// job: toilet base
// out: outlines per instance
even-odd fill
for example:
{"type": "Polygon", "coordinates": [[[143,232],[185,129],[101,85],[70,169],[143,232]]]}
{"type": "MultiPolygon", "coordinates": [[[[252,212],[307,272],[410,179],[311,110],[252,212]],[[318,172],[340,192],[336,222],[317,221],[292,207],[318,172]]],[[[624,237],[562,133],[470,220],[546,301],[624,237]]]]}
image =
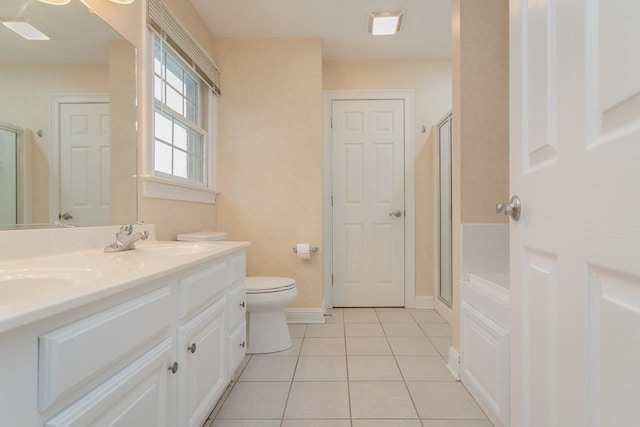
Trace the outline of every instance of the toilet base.
{"type": "Polygon", "coordinates": [[[292,344],[285,316],[283,309],[268,311],[247,312],[247,338],[248,344],[246,353],[250,354],[257,354],[279,352],[290,348],[292,344]]]}

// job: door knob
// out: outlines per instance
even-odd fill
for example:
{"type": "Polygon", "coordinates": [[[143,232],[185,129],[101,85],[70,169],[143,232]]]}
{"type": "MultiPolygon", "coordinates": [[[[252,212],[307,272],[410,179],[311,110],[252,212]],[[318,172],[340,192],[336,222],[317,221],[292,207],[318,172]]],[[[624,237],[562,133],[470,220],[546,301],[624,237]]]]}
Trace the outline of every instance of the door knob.
{"type": "Polygon", "coordinates": [[[59,213],[59,219],[62,220],[68,220],[73,218],[74,217],[70,214],[65,212],[66,213],[59,213]]]}
{"type": "Polygon", "coordinates": [[[403,213],[401,210],[395,210],[397,211],[390,212],[389,214],[390,218],[391,216],[400,217],[404,214],[403,213]]]}
{"type": "Polygon", "coordinates": [[[518,196],[514,195],[511,199],[509,203],[496,203],[496,213],[498,214],[502,213],[511,217],[516,222],[520,217],[522,206],[521,201],[518,196]]]}

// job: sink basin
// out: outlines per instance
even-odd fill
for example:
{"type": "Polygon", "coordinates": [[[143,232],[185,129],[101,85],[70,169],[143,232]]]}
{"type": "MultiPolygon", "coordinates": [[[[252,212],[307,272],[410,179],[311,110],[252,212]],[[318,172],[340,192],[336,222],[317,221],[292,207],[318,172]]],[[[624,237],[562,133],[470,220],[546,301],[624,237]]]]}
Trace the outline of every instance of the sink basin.
{"type": "Polygon", "coordinates": [[[158,257],[182,255],[189,255],[209,251],[219,245],[208,243],[177,243],[156,244],[145,246],[147,245],[142,245],[136,246],[136,249],[130,252],[136,253],[142,256],[158,256],[158,257]]]}
{"type": "Polygon", "coordinates": [[[94,270],[88,269],[64,269],[66,268],[52,269],[25,268],[23,269],[0,270],[0,305],[6,305],[57,293],[86,283],[94,280],[100,277],[100,273],[94,270]]]}

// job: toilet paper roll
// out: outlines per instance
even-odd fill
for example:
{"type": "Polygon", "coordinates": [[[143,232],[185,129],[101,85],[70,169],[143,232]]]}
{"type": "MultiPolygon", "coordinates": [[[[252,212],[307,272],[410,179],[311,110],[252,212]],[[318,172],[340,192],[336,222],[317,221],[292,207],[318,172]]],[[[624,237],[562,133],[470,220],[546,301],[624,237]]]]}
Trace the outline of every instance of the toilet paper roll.
{"type": "Polygon", "coordinates": [[[300,259],[310,259],[311,254],[310,253],[310,245],[307,243],[299,243],[296,245],[297,257],[300,259]]]}

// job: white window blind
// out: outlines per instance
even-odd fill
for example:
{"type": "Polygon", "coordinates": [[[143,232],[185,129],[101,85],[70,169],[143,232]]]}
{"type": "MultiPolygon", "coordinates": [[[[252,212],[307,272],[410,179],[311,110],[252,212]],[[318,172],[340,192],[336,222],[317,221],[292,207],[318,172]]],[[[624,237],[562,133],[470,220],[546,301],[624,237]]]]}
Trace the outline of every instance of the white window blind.
{"type": "Polygon", "coordinates": [[[173,16],[162,0],[148,0],[147,20],[149,25],[152,29],[163,37],[164,41],[170,45],[193,69],[216,94],[220,96],[220,71],[209,57],[198,45],[177,20],[173,16]]]}

